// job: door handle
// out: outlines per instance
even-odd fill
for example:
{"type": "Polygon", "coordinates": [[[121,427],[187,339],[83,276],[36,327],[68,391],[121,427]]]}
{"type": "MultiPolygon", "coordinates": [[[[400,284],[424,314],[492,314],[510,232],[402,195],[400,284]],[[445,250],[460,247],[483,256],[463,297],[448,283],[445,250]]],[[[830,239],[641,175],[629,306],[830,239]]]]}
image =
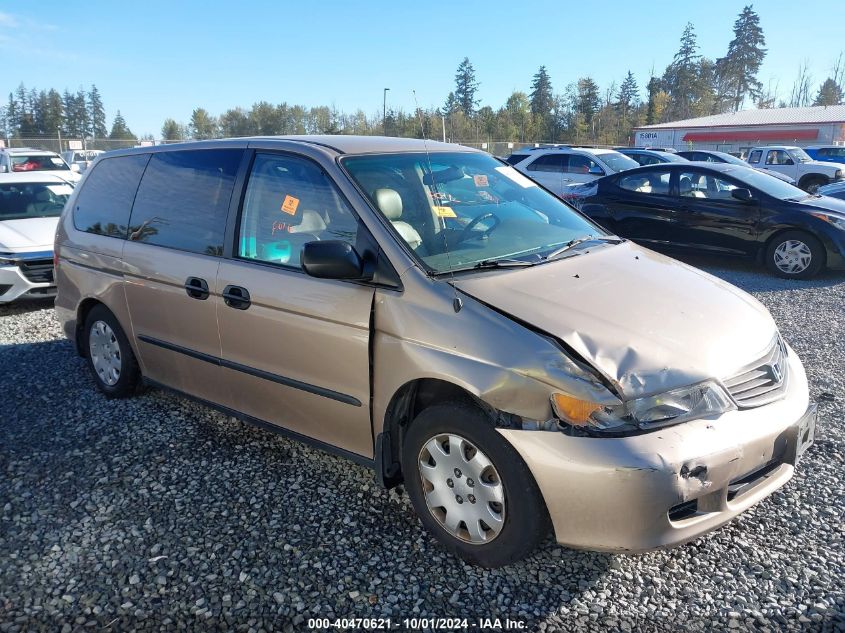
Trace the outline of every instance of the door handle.
{"type": "Polygon", "coordinates": [[[233,308],[241,310],[246,310],[251,305],[251,301],[249,293],[245,288],[239,286],[227,285],[224,289],[222,296],[226,305],[233,308]]]}
{"type": "Polygon", "coordinates": [[[188,296],[195,299],[202,300],[207,300],[210,294],[208,284],[206,280],[196,277],[188,277],[185,282],[184,287],[188,296]]]}

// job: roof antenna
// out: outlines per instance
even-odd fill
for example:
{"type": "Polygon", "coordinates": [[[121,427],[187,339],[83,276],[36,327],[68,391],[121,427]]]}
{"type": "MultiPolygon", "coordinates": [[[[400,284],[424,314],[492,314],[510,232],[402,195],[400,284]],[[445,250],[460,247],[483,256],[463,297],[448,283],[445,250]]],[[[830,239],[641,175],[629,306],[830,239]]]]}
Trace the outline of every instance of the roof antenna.
{"type": "MultiPolygon", "coordinates": [[[[421,111],[418,104],[415,90],[412,91],[415,103],[416,111],[421,131],[430,176],[432,185],[431,186],[435,193],[439,196],[440,192],[438,191],[427,145],[427,136],[425,132],[421,111]]],[[[447,260],[450,271],[450,284],[454,290],[453,309],[457,314],[462,308],[462,301],[454,284],[454,270],[452,266],[448,244],[445,233],[444,232],[443,238],[447,260]]]]}

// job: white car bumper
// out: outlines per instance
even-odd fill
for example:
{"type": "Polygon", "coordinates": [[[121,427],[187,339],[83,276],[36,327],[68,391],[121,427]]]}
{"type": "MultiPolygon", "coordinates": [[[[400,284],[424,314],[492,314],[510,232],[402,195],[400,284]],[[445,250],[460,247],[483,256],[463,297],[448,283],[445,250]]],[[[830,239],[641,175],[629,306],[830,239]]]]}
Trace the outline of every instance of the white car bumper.
{"type": "Polygon", "coordinates": [[[56,290],[53,275],[52,251],[46,252],[15,254],[13,261],[8,261],[12,256],[6,253],[0,261],[0,305],[22,298],[48,297],[55,295],[56,290]]]}

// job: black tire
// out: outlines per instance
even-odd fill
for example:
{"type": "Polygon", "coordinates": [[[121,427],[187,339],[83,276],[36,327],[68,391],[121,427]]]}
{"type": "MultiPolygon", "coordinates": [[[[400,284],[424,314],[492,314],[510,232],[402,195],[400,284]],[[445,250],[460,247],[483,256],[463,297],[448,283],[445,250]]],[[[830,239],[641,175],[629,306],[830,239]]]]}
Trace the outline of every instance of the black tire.
{"type": "Polygon", "coordinates": [[[781,233],[771,240],[764,255],[766,268],[776,276],[789,279],[808,279],[813,277],[825,266],[826,253],[823,245],[817,238],[803,231],[794,230],[781,233]],[[778,266],[777,252],[780,246],[790,241],[803,243],[809,249],[811,260],[805,269],[793,273],[778,266]]]}
{"type": "Polygon", "coordinates": [[[542,496],[528,467],[517,452],[494,428],[488,416],[477,408],[467,404],[452,403],[431,406],[422,411],[412,422],[404,438],[402,450],[402,465],[405,485],[415,510],[426,529],[452,554],[473,564],[489,568],[505,566],[520,560],[534,550],[548,533],[550,522],[542,496]],[[487,543],[475,544],[456,537],[441,525],[427,505],[419,463],[421,452],[428,441],[436,436],[450,433],[461,436],[483,453],[492,463],[504,489],[504,520],[498,534],[487,543]]]}
{"type": "Polygon", "coordinates": [[[801,188],[810,193],[816,193],[817,189],[821,186],[828,184],[829,180],[823,177],[809,177],[803,181],[801,188]]]}
{"type": "Polygon", "coordinates": [[[116,317],[104,305],[98,305],[91,309],[86,318],[83,330],[83,350],[96,385],[99,390],[109,398],[124,398],[132,396],[138,393],[140,382],[140,371],[132,349],[126,336],[116,317]],[[114,384],[108,384],[100,375],[95,367],[90,343],[92,330],[100,322],[106,324],[111,330],[114,336],[114,340],[119,350],[119,376],[114,384]]]}

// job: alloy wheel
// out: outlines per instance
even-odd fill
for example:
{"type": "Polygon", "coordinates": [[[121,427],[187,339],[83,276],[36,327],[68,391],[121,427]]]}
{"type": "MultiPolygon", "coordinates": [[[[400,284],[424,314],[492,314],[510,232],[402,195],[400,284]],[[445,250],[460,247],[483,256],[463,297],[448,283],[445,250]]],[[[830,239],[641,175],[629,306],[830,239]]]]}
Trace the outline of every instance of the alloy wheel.
{"type": "Polygon", "coordinates": [[[439,434],[426,441],[419,453],[418,464],[426,505],[441,527],[454,537],[471,544],[485,544],[496,538],[504,526],[506,508],[504,487],[495,466],[487,456],[467,439],[455,434],[439,434]]]}

